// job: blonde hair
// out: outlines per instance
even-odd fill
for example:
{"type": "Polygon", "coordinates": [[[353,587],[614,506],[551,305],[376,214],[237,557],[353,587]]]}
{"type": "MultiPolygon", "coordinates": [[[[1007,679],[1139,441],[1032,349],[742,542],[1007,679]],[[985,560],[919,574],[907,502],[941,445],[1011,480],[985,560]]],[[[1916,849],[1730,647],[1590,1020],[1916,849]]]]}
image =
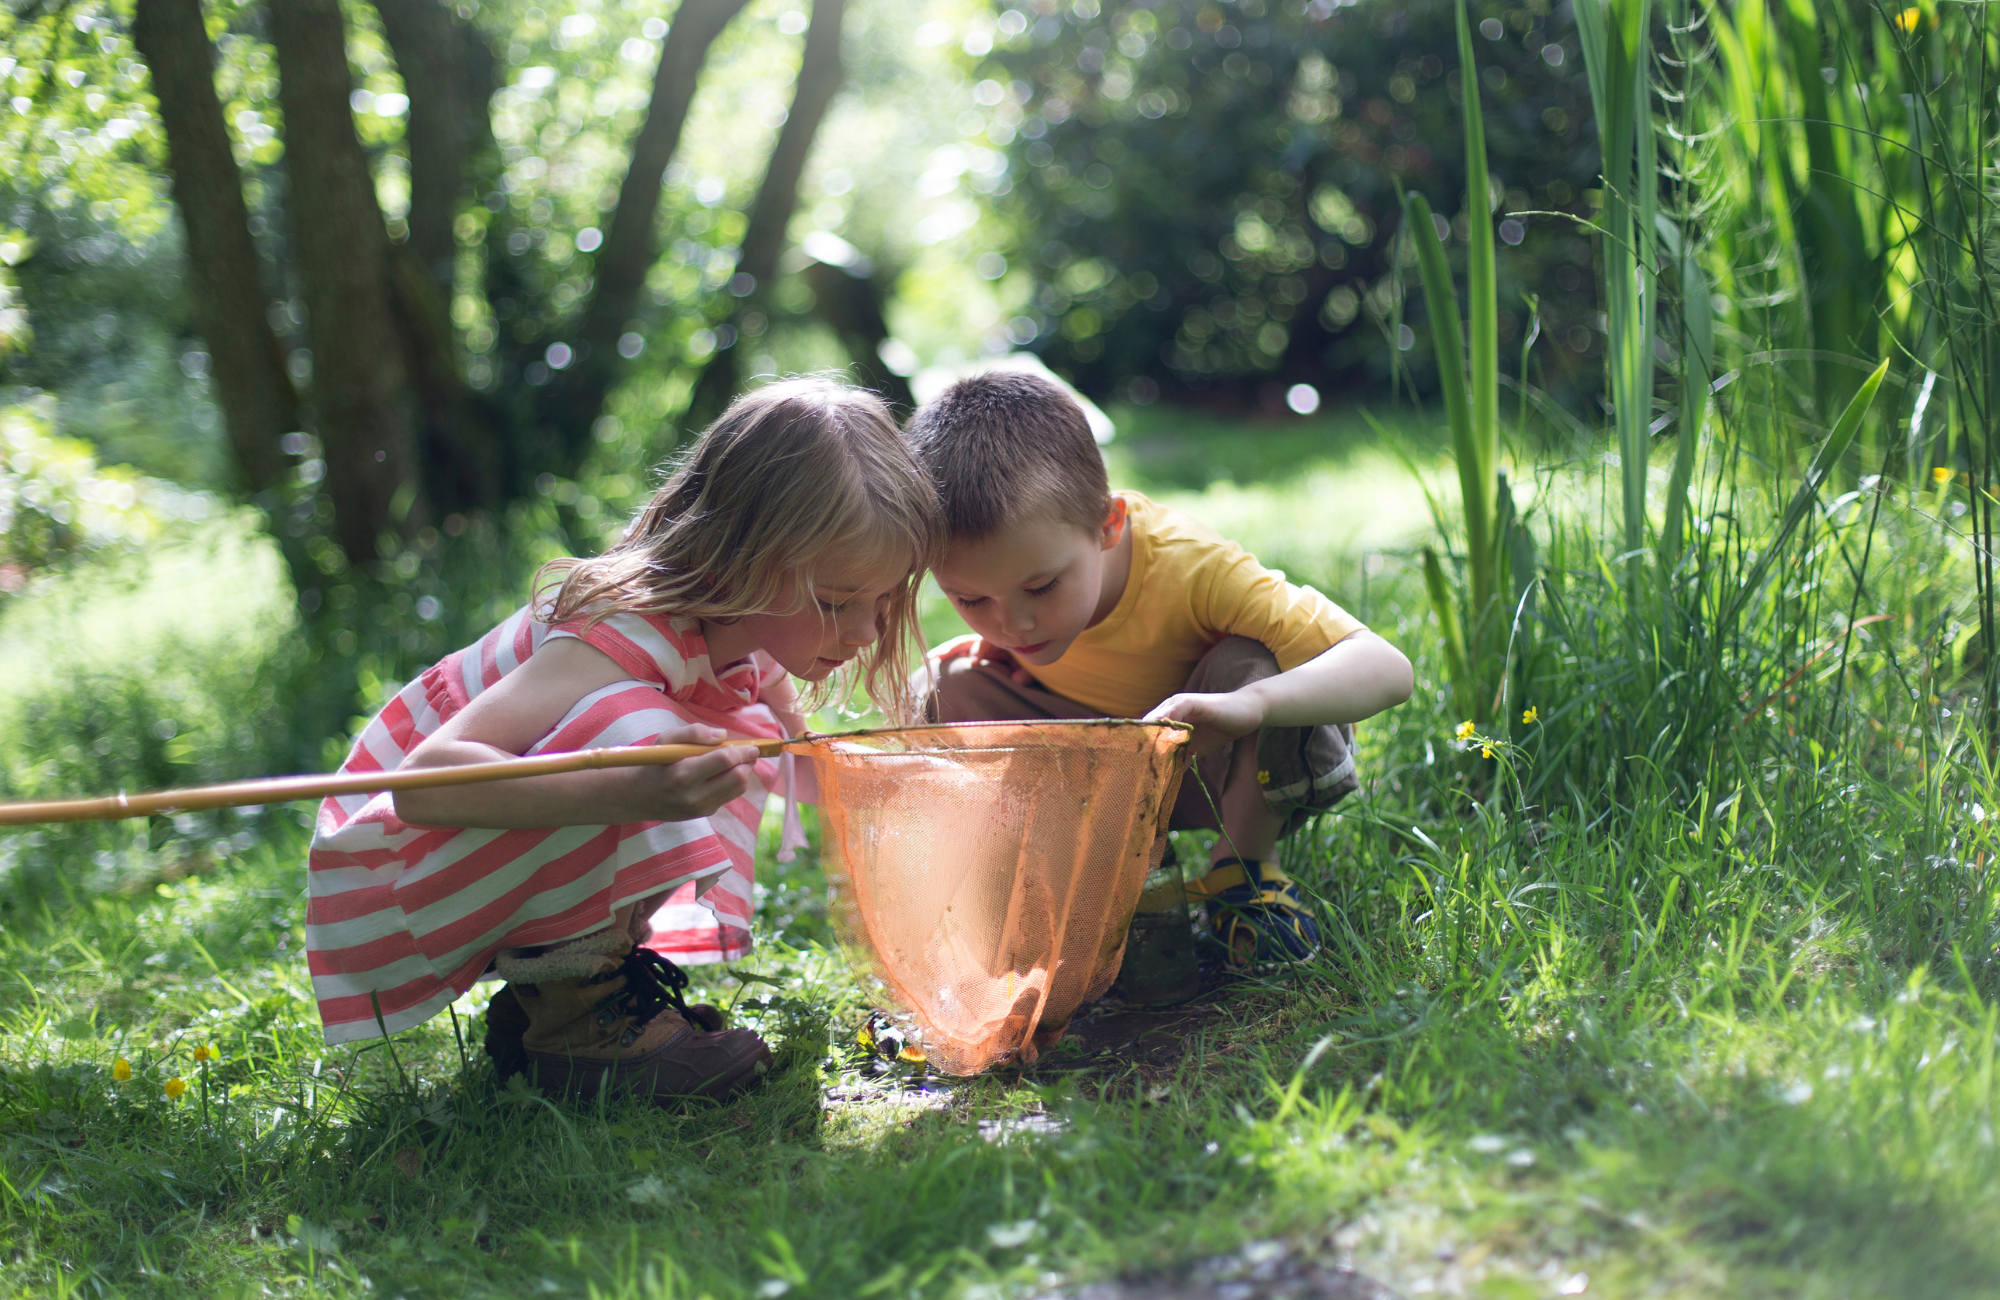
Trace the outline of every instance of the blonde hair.
{"type": "MultiPolygon", "coordinates": [[[[932,482],[905,445],[890,411],[875,395],[825,378],[809,377],[778,381],[738,397],[704,434],[672,463],[667,477],[616,545],[595,559],[562,558],[544,566],[537,579],[539,616],[550,622],[602,618],[618,611],[727,620],[774,610],[792,580],[799,603],[810,600],[814,568],[835,546],[873,543],[909,554],[911,569],[893,590],[878,622],[879,639],[858,656],[860,682],[878,709],[898,722],[908,720],[905,684],[921,647],[915,614],[919,583],[946,543],[941,512],[932,482]],[[560,579],[552,600],[540,594],[560,579]]],[[[834,694],[831,679],[807,694],[807,709],[816,708],[834,694]]]]}

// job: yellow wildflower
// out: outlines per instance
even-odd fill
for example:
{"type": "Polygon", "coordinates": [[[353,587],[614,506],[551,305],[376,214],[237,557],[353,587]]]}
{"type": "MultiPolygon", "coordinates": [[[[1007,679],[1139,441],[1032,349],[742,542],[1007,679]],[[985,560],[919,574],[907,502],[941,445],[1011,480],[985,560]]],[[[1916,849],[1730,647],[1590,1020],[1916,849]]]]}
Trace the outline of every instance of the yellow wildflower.
{"type": "Polygon", "coordinates": [[[1470,738],[1475,732],[1475,725],[1471,720],[1460,722],[1455,732],[1455,738],[1460,741],[1464,741],[1470,738]]]}
{"type": "Polygon", "coordinates": [[[1532,706],[1523,712],[1521,720],[1523,724],[1532,725],[1538,721],[1538,707],[1532,706]]]}
{"type": "Polygon", "coordinates": [[[116,1058],[112,1065],[112,1076],[116,1082],[123,1083],[130,1080],[133,1072],[129,1060],[122,1058],[116,1058]]]}
{"type": "Polygon", "coordinates": [[[1935,483],[1941,487],[1950,482],[1953,476],[1953,472],[1949,467],[1940,466],[1932,468],[1931,475],[1935,483]]]}
{"type": "Polygon", "coordinates": [[[1923,16],[1920,9],[1911,6],[1898,14],[1894,22],[1897,29],[1907,34],[1915,31],[1923,16]]]}
{"type": "Polygon", "coordinates": [[[1494,748],[1490,745],[1486,745],[1482,747],[1482,758],[1491,760],[1494,756],[1494,748]]]}
{"type": "Polygon", "coordinates": [[[204,1063],[217,1059],[218,1054],[211,1046],[203,1044],[196,1047],[193,1053],[193,1059],[198,1063],[204,1063]]]}
{"type": "Polygon", "coordinates": [[[178,1099],[186,1090],[187,1085],[183,1079],[177,1076],[168,1080],[164,1087],[166,1096],[170,1099],[178,1099]]]}

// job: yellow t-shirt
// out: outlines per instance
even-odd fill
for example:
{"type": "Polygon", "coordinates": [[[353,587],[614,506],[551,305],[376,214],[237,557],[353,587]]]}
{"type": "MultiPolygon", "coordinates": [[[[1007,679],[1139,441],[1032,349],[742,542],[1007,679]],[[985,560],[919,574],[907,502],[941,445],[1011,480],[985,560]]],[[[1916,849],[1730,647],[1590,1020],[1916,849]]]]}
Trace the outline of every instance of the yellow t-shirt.
{"type": "Polygon", "coordinates": [[[1364,625],[1316,590],[1290,584],[1243,549],[1186,516],[1135,492],[1122,490],[1133,534],[1132,567],[1122,598],[1103,622],[1084,631],[1056,663],[1029,669],[1045,688],[1115,717],[1139,717],[1184,686],[1198,660],[1223,636],[1240,635],[1263,643],[1287,671],[1319,655],[1364,625]]]}

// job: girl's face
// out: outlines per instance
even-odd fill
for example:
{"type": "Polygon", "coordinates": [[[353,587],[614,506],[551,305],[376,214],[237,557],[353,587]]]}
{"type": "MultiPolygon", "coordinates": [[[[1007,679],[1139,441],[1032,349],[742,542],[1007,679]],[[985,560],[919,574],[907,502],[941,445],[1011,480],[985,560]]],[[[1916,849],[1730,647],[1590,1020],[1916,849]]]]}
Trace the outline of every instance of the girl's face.
{"type": "Polygon", "coordinates": [[[810,682],[822,681],[880,638],[888,602],[909,578],[913,558],[896,542],[873,542],[838,546],[819,558],[808,589],[796,578],[788,579],[773,610],[745,616],[725,625],[704,619],[704,631],[713,661],[720,665],[762,649],[794,676],[810,682]]]}

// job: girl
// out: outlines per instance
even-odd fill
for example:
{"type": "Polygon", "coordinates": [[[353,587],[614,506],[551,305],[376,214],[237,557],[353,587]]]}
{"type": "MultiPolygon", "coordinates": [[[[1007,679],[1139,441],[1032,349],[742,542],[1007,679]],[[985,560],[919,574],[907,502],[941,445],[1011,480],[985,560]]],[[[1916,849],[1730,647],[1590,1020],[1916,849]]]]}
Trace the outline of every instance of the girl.
{"type": "MultiPolygon", "coordinates": [[[[821,379],[775,383],[738,399],[680,462],[618,544],[597,559],[556,561],[557,589],[408,685],[362,732],[342,771],[444,766],[595,747],[797,735],[805,726],[791,676],[814,684],[815,697],[850,662],[884,711],[898,711],[913,632],[917,582],[942,542],[936,496],[877,398],[821,379]]],[[[749,1029],[723,1030],[719,1012],[681,1000],[687,977],[661,950],[691,962],[728,960],[748,951],[754,845],[765,796],[790,768],[738,745],[662,767],[608,769],[324,802],[309,859],[309,964],[328,1042],[341,1043],[413,1026],[437,1014],[493,966],[508,983],[488,1008],[488,1046],[503,1074],[527,1067],[550,1093],[594,1091],[616,1076],[654,1096],[733,1093],[764,1071],[770,1051],[749,1029]]]]}

